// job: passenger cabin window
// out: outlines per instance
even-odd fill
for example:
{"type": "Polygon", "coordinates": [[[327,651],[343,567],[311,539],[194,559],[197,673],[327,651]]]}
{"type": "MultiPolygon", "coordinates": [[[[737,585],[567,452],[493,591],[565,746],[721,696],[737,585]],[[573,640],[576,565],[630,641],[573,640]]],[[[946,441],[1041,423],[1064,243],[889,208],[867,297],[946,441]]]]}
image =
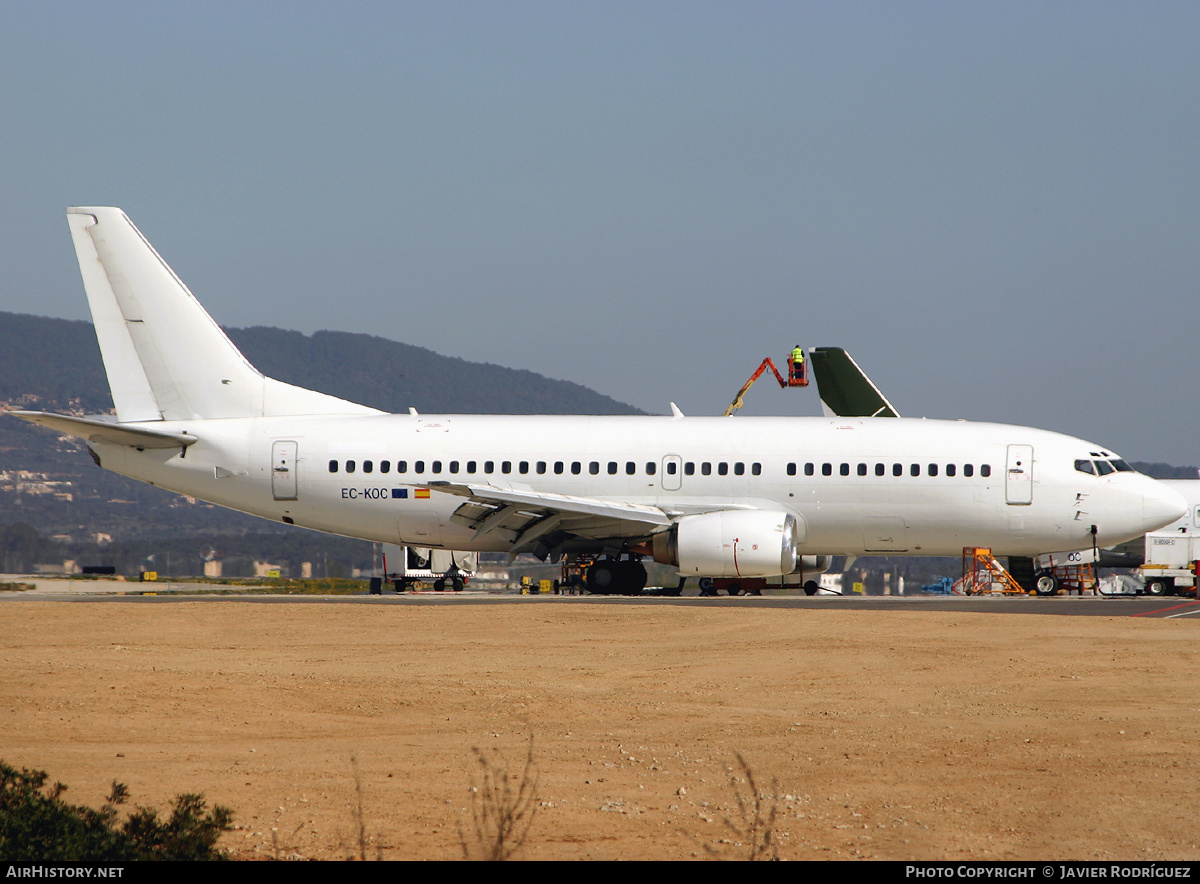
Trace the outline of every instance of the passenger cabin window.
{"type": "Polygon", "coordinates": [[[928,475],[932,477],[936,477],[939,471],[937,463],[929,463],[928,466],[928,475]]]}
{"type": "Polygon", "coordinates": [[[676,475],[677,469],[677,464],[673,461],[669,461],[666,465],[666,471],[668,475],[676,475]]]}
{"type": "Polygon", "coordinates": [[[974,472],[974,466],[971,464],[964,464],[963,469],[963,475],[966,477],[972,477],[974,472]]]}
{"type": "Polygon", "coordinates": [[[656,474],[656,468],[657,466],[655,462],[646,462],[646,474],[652,476],[656,474]]]}
{"type": "Polygon", "coordinates": [[[546,473],[547,469],[547,463],[543,461],[538,461],[536,464],[536,470],[537,474],[541,475],[546,473]]]}
{"type": "Polygon", "coordinates": [[[728,474],[728,464],[725,462],[720,462],[718,465],[718,474],[723,476],[728,474]]]}
{"type": "Polygon", "coordinates": [[[991,473],[990,465],[985,464],[980,466],[980,475],[985,478],[990,477],[991,473]]]}
{"type": "Polygon", "coordinates": [[[636,474],[636,462],[626,462],[625,471],[627,475],[632,475],[636,474]]]}
{"type": "Polygon", "coordinates": [[[828,463],[823,463],[821,468],[823,476],[832,476],[832,464],[828,463]]]}
{"type": "Polygon", "coordinates": [[[686,462],[684,465],[684,474],[690,476],[695,474],[695,466],[694,462],[686,462]]]}
{"type": "Polygon", "coordinates": [[[710,462],[703,462],[701,465],[701,474],[706,476],[711,475],[712,469],[710,462]]]}
{"type": "Polygon", "coordinates": [[[556,461],[554,464],[554,472],[557,476],[563,474],[564,470],[564,462],[556,461]]]}
{"type": "Polygon", "coordinates": [[[797,464],[793,462],[787,464],[787,469],[786,471],[788,476],[795,476],[797,473],[797,464]]]}
{"type": "Polygon", "coordinates": [[[527,474],[529,471],[529,462],[525,461],[521,461],[519,464],[519,474],[527,474]]]}
{"type": "Polygon", "coordinates": [[[571,473],[574,475],[580,475],[582,468],[581,462],[572,462],[571,467],[571,473]]]}
{"type": "Polygon", "coordinates": [[[882,463],[876,463],[874,472],[876,476],[880,476],[881,477],[885,475],[886,471],[885,465],[882,463]]]}
{"type": "Polygon", "coordinates": [[[351,473],[355,472],[355,465],[356,465],[354,460],[346,460],[346,472],[351,473]]]}
{"type": "Polygon", "coordinates": [[[423,474],[425,470],[425,461],[418,461],[414,462],[414,472],[418,474],[423,474]]]}
{"type": "Polygon", "coordinates": [[[402,460],[397,462],[396,469],[397,473],[407,473],[407,462],[402,460]]]}
{"type": "Polygon", "coordinates": [[[477,465],[476,461],[467,461],[466,470],[467,474],[472,474],[476,473],[477,469],[477,465]]]}
{"type": "Polygon", "coordinates": [[[330,460],[328,465],[330,473],[338,473],[338,460],[330,460]]]}
{"type": "Polygon", "coordinates": [[[492,474],[494,471],[494,462],[489,460],[484,462],[484,474],[492,474]]]}
{"type": "Polygon", "coordinates": [[[512,469],[512,463],[509,461],[502,461],[501,464],[501,474],[507,474],[511,473],[512,469]]]}
{"type": "Polygon", "coordinates": [[[839,472],[841,476],[846,476],[850,475],[850,465],[847,463],[841,463],[839,472]]]}
{"type": "Polygon", "coordinates": [[[439,475],[442,471],[442,462],[439,460],[434,460],[431,465],[431,472],[439,475]]]}
{"type": "Polygon", "coordinates": [[[866,476],[868,472],[867,464],[863,463],[859,463],[857,466],[857,474],[860,476],[866,476]]]}
{"type": "Polygon", "coordinates": [[[815,473],[815,465],[810,462],[805,464],[804,472],[806,476],[813,476],[815,473]]]}
{"type": "Polygon", "coordinates": [[[384,474],[390,473],[391,465],[390,460],[384,460],[380,462],[380,472],[384,474]]]}
{"type": "Polygon", "coordinates": [[[734,464],[734,475],[744,475],[745,470],[744,463],[738,462],[734,464]]]}
{"type": "Polygon", "coordinates": [[[589,473],[592,475],[598,475],[600,471],[600,467],[599,463],[594,461],[589,463],[589,473]]]}
{"type": "Polygon", "coordinates": [[[756,462],[752,464],[752,474],[756,476],[761,475],[762,469],[761,463],[756,462]]]}
{"type": "Polygon", "coordinates": [[[898,463],[894,463],[892,472],[894,477],[898,477],[903,475],[903,468],[902,464],[898,463]]]}
{"type": "Polygon", "coordinates": [[[920,477],[920,465],[915,463],[910,465],[910,472],[911,476],[916,477],[920,477]]]}
{"type": "Polygon", "coordinates": [[[459,472],[460,465],[458,461],[451,461],[448,468],[450,473],[455,474],[459,472]]]}
{"type": "Polygon", "coordinates": [[[946,468],[946,475],[949,477],[954,477],[956,474],[956,464],[947,464],[945,470],[946,468]]]}
{"type": "Polygon", "coordinates": [[[363,473],[369,473],[373,472],[373,461],[369,460],[365,460],[363,463],[363,473]]]}
{"type": "Polygon", "coordinates": [[[607,471],[609,475],[613,475],[617,474],[618,470],[618,466],[617,462],[608,462],[607,467],[607,471]]]}

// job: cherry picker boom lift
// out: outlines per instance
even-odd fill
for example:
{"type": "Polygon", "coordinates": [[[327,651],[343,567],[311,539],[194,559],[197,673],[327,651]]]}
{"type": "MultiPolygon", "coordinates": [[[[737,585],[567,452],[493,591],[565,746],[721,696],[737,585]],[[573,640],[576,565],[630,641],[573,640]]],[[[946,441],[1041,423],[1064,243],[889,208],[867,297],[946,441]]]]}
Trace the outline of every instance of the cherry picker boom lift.
{"type": "Polygon", "coordinates": [[[806,369],[806,361],[795,362],[791,354],[788,355],[788,374],[786,380],[781,374],[770,357],[765,358],[757,369],[738,392],[730,406],[724,411],[723,416],[730,416],[743,405],[743,398],[752,385],[756,382],[769,366],[782,388],[795,387],[805,387],[809,384],[806,369]]]}

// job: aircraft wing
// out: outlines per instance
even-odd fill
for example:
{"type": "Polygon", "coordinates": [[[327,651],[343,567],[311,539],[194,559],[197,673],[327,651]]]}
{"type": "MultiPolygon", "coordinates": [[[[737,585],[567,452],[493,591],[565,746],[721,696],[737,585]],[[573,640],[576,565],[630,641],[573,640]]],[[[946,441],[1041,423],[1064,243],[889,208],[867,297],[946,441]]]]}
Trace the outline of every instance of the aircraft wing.
{"type": "Polygon", "coordinates": [[[124,445],[140,449],[158,449],[186,447],[196,442],[197,438],[191,435],[150,429],[96,417],[81,417],[33,411],[11,411],[13,415],[27,421],[56,430],[61,433],[80,437],[88,441],[124,445]]]}
{"type": "Polygon", "coordinates": [[[672,517],[659,507],[488,485],[435,482],[427,486],[433,490],[465,499],[450,518],[453,522],[475,529],[475,540],[492,535],[510,544],[513,553],[530,552],[543,554],[574,537],[597,539],[643,538],[672,524],[672,517]]]}

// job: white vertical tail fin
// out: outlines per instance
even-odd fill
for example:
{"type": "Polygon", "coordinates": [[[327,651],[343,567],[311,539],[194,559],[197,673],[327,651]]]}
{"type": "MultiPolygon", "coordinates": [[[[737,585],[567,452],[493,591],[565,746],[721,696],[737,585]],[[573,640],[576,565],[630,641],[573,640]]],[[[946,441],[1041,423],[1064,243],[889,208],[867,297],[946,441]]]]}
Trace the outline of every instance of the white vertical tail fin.
{"type": "Polygon", "coordinates": [[[119,421],[176,420],[332,413],[379,413],[370,408],[264,377],[247,361],[121,209],[106,207],[68,208],[68,220],[119,421]]]}

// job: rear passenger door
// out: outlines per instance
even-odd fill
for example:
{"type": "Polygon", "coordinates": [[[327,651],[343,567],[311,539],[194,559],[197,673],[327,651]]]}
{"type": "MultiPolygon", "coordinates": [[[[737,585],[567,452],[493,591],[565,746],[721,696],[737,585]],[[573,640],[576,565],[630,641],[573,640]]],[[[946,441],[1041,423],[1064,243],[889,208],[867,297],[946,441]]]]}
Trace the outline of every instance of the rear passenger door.
{"type": "Polygon", "coordinates": [[[294,441],[275,441],[272,448],[272,475],[271,480],[274,500],[297,500],[297,472],[296,465],[298,444],[294,441]]]}

